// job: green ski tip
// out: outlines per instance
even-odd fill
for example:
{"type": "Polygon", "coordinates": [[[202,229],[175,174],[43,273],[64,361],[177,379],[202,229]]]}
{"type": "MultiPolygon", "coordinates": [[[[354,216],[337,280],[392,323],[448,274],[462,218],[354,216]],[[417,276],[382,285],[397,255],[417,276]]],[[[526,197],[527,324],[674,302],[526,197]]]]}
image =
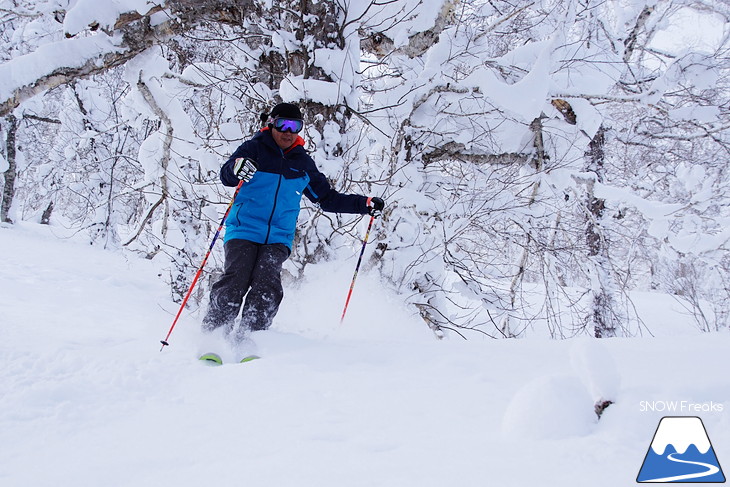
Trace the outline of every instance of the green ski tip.
{"type": "Polygon", "coordinates": [[[199,361],[200,360],[210,365],[222,365],[222,360],[220,356],[214,353],[206,353],[199,357],[199,361]]]}
{"type": "Polygon", "coordinates": [[[246,357],[245,357],[242,359],[241,359],[240,363],[244,363],[252,361],[258,359],[260,359],[260,357],[256,355],[251,355],[246,357]]]}

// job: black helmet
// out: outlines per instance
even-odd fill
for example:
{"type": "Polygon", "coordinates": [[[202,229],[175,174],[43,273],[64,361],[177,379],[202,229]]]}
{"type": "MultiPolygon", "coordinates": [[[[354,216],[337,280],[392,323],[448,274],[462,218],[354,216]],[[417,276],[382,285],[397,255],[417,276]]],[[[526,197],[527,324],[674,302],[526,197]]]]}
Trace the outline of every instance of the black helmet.
{"type": "Polygon", "coordinates": [[[296,105],[289,103],[279,103],[274,107],[269,116],[269,119],[284,118],[303,120],[302,114],[300,110],[296,105]]]}

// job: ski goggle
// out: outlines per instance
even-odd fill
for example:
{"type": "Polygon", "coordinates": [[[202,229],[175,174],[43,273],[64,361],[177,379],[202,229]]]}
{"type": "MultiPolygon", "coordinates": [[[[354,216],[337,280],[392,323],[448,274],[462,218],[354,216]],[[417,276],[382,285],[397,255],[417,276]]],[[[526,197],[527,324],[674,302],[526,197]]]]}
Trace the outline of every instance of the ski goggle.
{"type": "Polygon", "coordinates": [[[299,119],[276,118],[273,125],[275,129],[281,132],[286,132],[297,133],[301,131],[303,127],[303,120],[299,119]]]}

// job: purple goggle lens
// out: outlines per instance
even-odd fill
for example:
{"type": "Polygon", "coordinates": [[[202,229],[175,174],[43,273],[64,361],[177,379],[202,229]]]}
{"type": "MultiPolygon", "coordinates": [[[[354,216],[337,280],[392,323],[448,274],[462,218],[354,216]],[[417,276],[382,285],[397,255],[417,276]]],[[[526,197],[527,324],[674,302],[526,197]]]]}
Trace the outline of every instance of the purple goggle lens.
{"type": "Polygon", "coordinates": [[[303,121],[298,119],[291,119],[277,118],[274,122],[274,126],[278,131],[283,132],[288,132],[297,133],[301,131],[303,127],[303,121]]]}

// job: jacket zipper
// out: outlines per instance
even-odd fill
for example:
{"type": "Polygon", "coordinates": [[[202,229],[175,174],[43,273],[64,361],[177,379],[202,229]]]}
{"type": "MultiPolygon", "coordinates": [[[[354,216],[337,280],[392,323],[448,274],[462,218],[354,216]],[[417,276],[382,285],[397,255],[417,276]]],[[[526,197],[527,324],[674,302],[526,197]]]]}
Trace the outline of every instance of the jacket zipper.
{"type": "Polygon", "coordinates": [[[235,218],[238,223],[238,226],[242,226],[242,222],[241,221],[239,215],[243,205],[243,203],[239,203],[238,207],[235,214],[235,218]]]}
{"type": "MultiPolygon", "coordinates": [[[[264,244],[268,244],[270,234],[271,230],[272,221],[274,216],[278,200],[278,196],[279,192],[281,186],[282,174],[279,174],[278,182],[274,197],[274,200],[271,213],[268,221],[267,228],[267,232],[264,244]]],[[[282,156],[282,162],[281,166],[283,166],[283,162],[285,159],[285,152],[280,149],[282,156]]]]}

